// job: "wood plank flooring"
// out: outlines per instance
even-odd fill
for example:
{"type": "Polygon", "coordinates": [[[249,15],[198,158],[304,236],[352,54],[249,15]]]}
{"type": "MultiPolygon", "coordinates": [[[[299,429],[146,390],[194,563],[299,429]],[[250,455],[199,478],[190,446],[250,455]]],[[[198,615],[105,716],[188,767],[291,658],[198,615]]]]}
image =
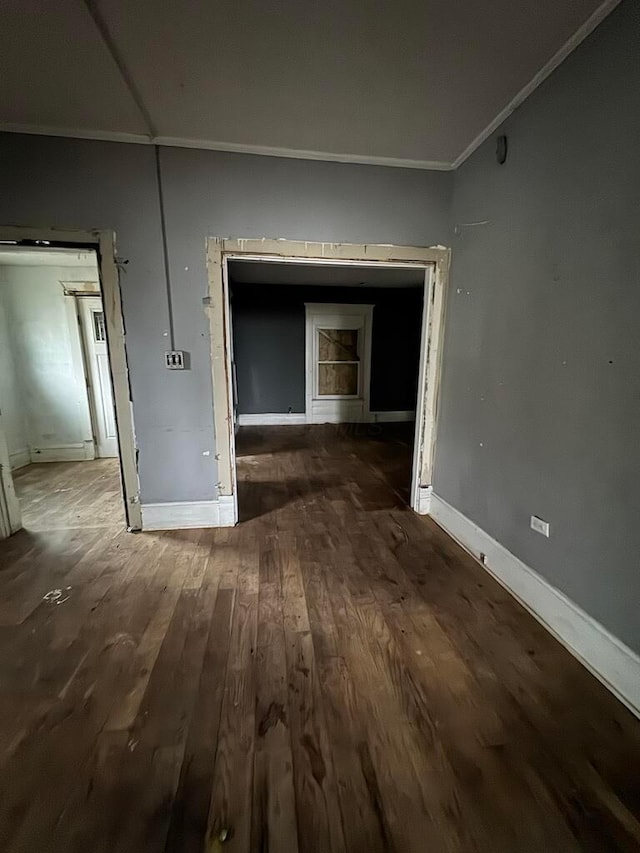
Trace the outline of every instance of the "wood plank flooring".
{"type": "MultiPolygon", "coordinates": [[[[38,495],[28,510],[31,527],[0,546],[0,850],[7,853],[128,851],[138,853],[216,850],[206,839],[228,832],[221,850],[326,853],[485,851],[496,853],[640,850],[640,724],[436,525],[406,509],[411,437],[405,425],[382,427],[326,427],[242,428],[238,437],[241,522],[236,528],[127,535],[120,518],[101,514],[102,526],[82,526],[90,516],[90,488],[75,503],[63,489],[74,488],[88,469],[41,466],[18,477],[22,497],[38,495]],[[65,602],[42,600],[50,588],[65,590],[65,602]]],[[[109,501],[94,488],[98,506],[109,501]]]]}
{"type": "Polygon", "coordinates": [[[24,528],[30,531],[110,526],[124,523],[124,512],[119,470],[119,460],[115,458],[102,458],[89,461],[30,464],[13,472],[14,483],[20,502],[24,528]]]}

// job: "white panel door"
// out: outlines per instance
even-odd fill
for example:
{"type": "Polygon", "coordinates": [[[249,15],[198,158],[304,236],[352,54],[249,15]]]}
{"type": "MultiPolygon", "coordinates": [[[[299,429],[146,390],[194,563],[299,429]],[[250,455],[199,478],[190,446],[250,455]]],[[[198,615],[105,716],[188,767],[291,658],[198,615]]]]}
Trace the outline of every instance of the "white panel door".
{"type": "Polygon", "coordinates": [[[106,336],[106,330],[102,300],[98,297],[80,297],[80,313],[87,364],[87,375],[98,457],[118,457],[117,434],[111,384],[106,336]]]}

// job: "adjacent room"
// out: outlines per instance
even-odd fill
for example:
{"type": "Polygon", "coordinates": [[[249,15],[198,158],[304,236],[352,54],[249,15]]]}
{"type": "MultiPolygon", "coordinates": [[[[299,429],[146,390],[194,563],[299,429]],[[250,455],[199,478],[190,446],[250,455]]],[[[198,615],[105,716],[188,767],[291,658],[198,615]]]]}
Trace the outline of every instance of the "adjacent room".
{"type": "Polygon", "coordinates": [[[1,417],[13,486],[18,498],[22,528],[31,532],[79,527],[93,528],[124,523],[117,440],[105,322],[96,251],[47,247],[17,247],[8,243],[0,246],[0,383],[1,417]]]}
{"type": "Polygon", "coordinates": [[[425,268],[341,266],[245,261],[229,262],[235,440],[236,454],[241,470],[238,488],[239,518],[271,505],[290,500],[291,491],[309,497],[321,492],[356,489],[368,505],[389,500],[389,487],[398,505],[411,505],[412,465],[421,346],[425,268]],[[383,498],[376,487],[383,484],[383,498]]]}
{"type": "Polygon", "coordinates": [[[2,853],[625,853],[640,851],[640,393],[640,3],[636,0],[399,0],[388,4],[177,0],[5,0],[0,11],[0,845],[2,853]]]}

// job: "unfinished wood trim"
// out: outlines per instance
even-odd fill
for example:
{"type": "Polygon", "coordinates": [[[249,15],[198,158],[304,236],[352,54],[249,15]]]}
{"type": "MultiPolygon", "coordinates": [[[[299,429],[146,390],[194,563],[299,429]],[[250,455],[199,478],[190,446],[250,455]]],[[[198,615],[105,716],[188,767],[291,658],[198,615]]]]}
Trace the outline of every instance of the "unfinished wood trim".
{"type": "Polygon", "coordinates": [[[95,247],[98,251],[98,263],[107,334],[108,351],[118,437],[119,455],[122,478],[127,525],[130,530],[141,529],[141,516],[139,498],[139,485],[134,425],[125,342],[125,335],[118,270],[116,263],[115,234],[108,230],[76,230],[51,227],[45,228],[14,226],[0,226],[0,240],[20,242],[24,240],[58,242],[95,247]]]}
{"type": "Polygon", "coordinates": [[[12,473],[12,467],[4,430],[2,414],[0,409],[0,539],[8,538],[13,533],[20,529],[20,505],[15,490],[12,473]]]}
{"type": "Polygon", "coordinates": [[[218,238],[208,238],[220,244],[221,252],[229,256],[238,255],[239,259],[248,260],[247,255],[254,255],[256,260],[267,259],[266,255],[278,260],[289,260],[295,263],[302,259],[332,263],[338,261],[355,262],[382,262],[394,266],[399,262],[418,266],[435,262],[450,251],[444,247],[415,247],[378,244],[361,244],[297,241],[281,239],[252,238],[244,239],[218,238]]]}
{"type": "Polygon", "coordinates": [[[225,371],[228,378],[227,387],[227,402],[228,410],[231,414],[228,424],[229,432],[229,452],[231,464],[231,495],[219,494],[219,499],[224,502],[227,498],[232,497],[233,513],[233,524],[235,524],[239,516],[237,501],[237,476],[235,440],[233,367],[232,363],[233,353],[233,341],[231,325],[230,292],[229,288],[227,259],[223,258],[222,272],[223,284],[223,300],[222,304],[224,317],[224,357],[225,371]]]}
{"type": "Polygon", "coordinates": [[[214,423],[216,450],[216,458],[218,465],[218,496],[234,496],[235,470],[233,455],[234,436],[233,421],[233,406],[231,394],[231,376],[228,331],[228,307],[223,264],[224,240],[210,237],[207,241],[207,264],[209,287],[209,294],[207,308],[210,327],[210,344],[214,410],[214,423]]]}
{"type": "Polygon", "coordinates": [[[115,260],[115,240],[112,232],[99,231],[100,247],[99,265],[107,334],[107,345],[114,397],[119,453],[125,496],[127,524],[130,529],[135,530],[141,529],[142,523],[140,504],[140,494],[133,414],[125,340],[125,333],[118,271],[115,260]]]}
{"type": "MultiPolygon", "coordinates": [[[[221,496],[233,495],[237,499],[235,488],[234,434],[228,325],[229,309],[224,270],[226,262],[233,259],[297,263],[400,266],[413,267],[435,267],[428,301],[430,305],[428,343],[426,352],[421,352],[421,360],[426,359],[425,375],[429,386],[425,392],[422,413],[417,412],[420,440],[417,446],[419,478],[418,486],[431,486],[435,445],[437,406],[439,387],[444,315],[450,257],[450,250],[441,246],[427,247],[299,241],[281,239],[208,237],[206,244],[209,295],[206,301],[211,334],[211,358],[216,446],[216,456],[218,463],[218,491],[221,496]],[[423,418],[428,418],[432,421],[424,425],[423,418]]],[[[417,488],[411,498],[411,506],[418,510],[417,488]]]]}
{"type": "Polygon", "coordinates": [[[431,487],[426,485],[421,487],[423,462],[422,453],[424,433],[425,393],[427,370],[427,361],[429,337],[428,332],[431,313],[431,296],[433,287],[434,271],[434,265],[432,264],[425,268],[420,338],[420,348],[418,382],[416,405],[416,419],[415,423],[411,481],[410,504],[416,512],[423,514],[423,491],[431,487]]]}
{"type": "Polygon", "coordinates": [[[419,487],[433,486],[433,472],[437,431],[438,408],[441,380],[444,328],[450,261],[450,252],[446,251],[436,262],[430,290],[430,301],[427,336],[426,378],[423,384],[424,392],[424,411],[418,422],[422,431],[422,466],[419,487]]]}

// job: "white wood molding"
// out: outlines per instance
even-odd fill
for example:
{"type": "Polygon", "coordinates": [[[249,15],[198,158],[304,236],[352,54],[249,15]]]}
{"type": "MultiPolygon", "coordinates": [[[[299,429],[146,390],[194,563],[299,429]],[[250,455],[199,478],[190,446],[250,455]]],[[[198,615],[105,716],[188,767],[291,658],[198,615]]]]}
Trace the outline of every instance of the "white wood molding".
{"type": "Polygon", "coordinates": [[[259,413],[257,414],[239,414],[237,418],[237,422],[239,426],[301,425],[306,423],[306,417],[305,413],[259,413]]]}
{"type": "Polygon", "coordinates": [[[415,509],[416,512],[421,515],[426,515],[430,514],[433,491],[432,490],[432,486],[420,486],[418,489],[417,503],[415,509]]]}
{"type": "Polygon", "coordinates": [[[142,504],[142,529],[146,531],[221,527],[234,525],[236,520],[234,516],[234,502],[231,496],[217,500],[190,502],[170,502],[142,504]]]}
{"type": "Polygon", "coordinates": [[[30,464],[31,462],[30,448],[26,447],[9,453],[10,465],[11,470],[17,470],[30,464]]]}
{"type": "MultiPolygon", "coordinates": [[[[307,423],[306,413],[253,413],[251,414],[237,414],[237,426],[265,426],[302,425],[307,423]]],[[[397,411],[390,411],[370,412],[366,423],[388,423],[411,422],[415,420],[416,414],[414,410],[401,410],[397,411]]]]}
{"type": "Polygon", "coordinates": [[[445,161],[436,161],[345,153],[326,152],[311,150],[246,144],[230,142],[167,136],[160,136],[112,131],[95,131],[82,128],[68,128],[45,125],[5,122],[0,122],[0,132],[50,136],[68,138],[181,148],[307,160],[427,170],[446,171],[452,169],[452,164],[445,161]]]}
{"type": "Polygon", "coordinates": [[[220,496],[218,500],[219,514],[218,525],[216,526],[225,527],[235,526],[238,521],[238,510],[236,496],[220,496]]]}
{"type": "Polygon", "coordinates": [[[415,420],[416,416],[416,412],[413,410],[400,410],[398,411],[374,411],[369,413],[369,422],[374,423],[388,423],[411,422],[415,420]]]}
{"type": "Polygon", "coordinates": [[[334,400],[323,401],[315,399],[312,409],[306,417],[306,424],[339,424],[370,423],[369,417],[363,411],[363,400],[334,400]]]}
{"type": "Polygon", "coordinates": [[[95,447],[92,440],[88,440],[83,442],[39,448],[30,448],[30,463],[36,463],[64,462],[81,461],[87,461],[95,459],[95,447]]]}
{"type": "Polygon", "coordinates": [[[620,0],[604,0],[586,21],[571,36],[550,59],[475,138],[451,164],[450,168],[454,170],[464,163],[473,153],[562,63],[596,28],[613,10],[619,4],[620,0]]]}
{"type": "Polygon", "coordinates": [[[564,594],[509,551],[473,522],[435,493],[431,497],[430,516],[494,577],[594,675],[621,701],[635,714],[640,717],[640,657],[564,594]]]}

